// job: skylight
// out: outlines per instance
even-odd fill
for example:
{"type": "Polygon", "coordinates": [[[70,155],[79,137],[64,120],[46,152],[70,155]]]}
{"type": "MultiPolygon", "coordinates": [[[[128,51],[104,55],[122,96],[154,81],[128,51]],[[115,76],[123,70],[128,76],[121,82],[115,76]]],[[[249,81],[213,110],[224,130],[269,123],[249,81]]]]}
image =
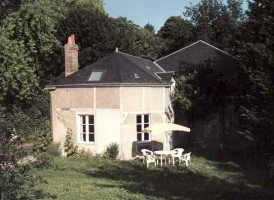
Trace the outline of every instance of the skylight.
{"type": "Polygon", "coordinates": [[[134,73],[136,74],[134,74],[135,78],[140,78],[138,74],[134,73]]]}
{"type": "Polygon", "coordinates": [[[92,72],[90,76],[89,81],[100,81],[102,77],[103,73],[102,71],[96,71],[92,72]]]}

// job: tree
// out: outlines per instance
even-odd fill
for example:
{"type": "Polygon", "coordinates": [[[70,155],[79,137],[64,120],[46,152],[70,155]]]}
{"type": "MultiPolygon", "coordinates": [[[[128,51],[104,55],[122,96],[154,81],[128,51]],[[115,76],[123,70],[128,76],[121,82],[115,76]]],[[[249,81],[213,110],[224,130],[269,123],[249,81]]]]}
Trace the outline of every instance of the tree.
{"type": "Polygon", "coordinates": [[[274,105],[273,101],[274,95],[273,85],[274,75],[273,71],[274,67],[273,57],[274,53],[274,35],[273,37],[274,26],[273,22],[274,18],[274,11],[273,13],[274,6],[273,2],[269,0],[257,0],[249,3],[249,10],[246,12],[248,17],[242,27],[242,36],[239,40],[242,48],[240,49],[241,61],[241,83],[239,93],[240,99],[238,103],[239,109],[240,128],[239,133],[249,142],[252,147],[256,147],[260,150],[271,148],[274,142],[273,130],[274,122],[274,114],[273,116],[274,105]]]}
{"type": "Polygon", "coordinates": [[[5,15],[8,11],[18,9],[20,5],[20,0],[2,0],[0,3],[0,21],[3,17],[4,18],[5,15]]]}
{"type": "MultiPolygon", "coordinates": [[[[80,67],[85,67],[85,66],[94,62],[100,58],[113,52],[114,52],[116,45],[117,41],[116,36],[116,27],[113,21],[106,14],[94,9],[87,9],[81,6],[76,6],[71,8],[70,8],[64,19],[60,20],[57,34],[58,40],[63,44],[67,43],[67,39],[70,34],[75,34],[77,43],[80,47],[79,55],[79,59],[80,67]]],[[[61,52],[58,55],[63,56],[61,52]]]]}
{"type": "Polygon", "coordinates": [[[72,6],[73,8],[73,6],[84,9],[89,10],[95,10],[100,12],[102,13],[106,12],[104,10],[104,1],[102,0],[70,0],[68,1],[69,3],[70,8],[72,6]]]}
{"type": "Polygon", "coordinates": [[[151,32],[151,33],[155,33],[155,29],[153,25],[149,23],[148,23],[144,26],[144,30],[145,29],[151,32]]]}
{"type": "Polygon", "coordinates": [[[174,16],[167,19],[164,25],[158,32],[158,37],[162,39],[164,41],[165,45],[163,49],[162,50],[162,55],[166,55],[184,47],[192,42],[193,42],[193,36],[192,31],[193,33],[193,28],[192,24],[188,21],[184,19],[179,16],[174,16]]]}
{"type": "Polygon", "coordinates": [[[195,40],[203,40],[209,43],[222,49],[226,49],[229,53],[236,54],[235,50],[236,50],[238,46],[237,39],[238,34],[240,25],[243,19],[243,14],[242,7],[243,0],[227,0],[227,5],[220,0],[201,0],[198,4],[187,7],[184,15],[189,18],[191,22],[194,26],[194,32],[193,32],[195,40]]]}
{"type": "Polygon", "coordinates": [[[114,22],[117,28],[116,31],[117,41],[117,45],[121,51],[134,55],[139,56],[145,56],[151,59],[155,59],[158,57],[161,44],[159,40],[156,36],[155,33],[153,33],[144,28],[141,28],[125,18],[121,17],[120,17],[114,20],[114,22]]]}
{"type": "Polygon", "coordinates": [[[23,164],[19,164],[19,161],[24,157],[25,153],[24,149],[21,146],[22,142],[21,137],[16,134],[18,134],[14,128],[14,124],[5,119],[5,112],[4,108],[0,107],[0,168],[0,199],[3,200],[29,199],[36,199],[35,192],[32,188],[34,187],[35,178],[30,175],[30,169],[29,165],[23,164]]]}
{"type": "Polygon", "coordinates": [[[18,11],[9,13],[1,23],[0,26],[0,72],[1,81],[0,92],[0,101],[12,103],[16,100],[27,100],[31,98],[37,90],[39,85],[39,77],[43,78],[48,69],[46,63],[50,63],[51,57],[54,48],[59,45],[59,41],[56,38],[56,26],[59,18],[63,17],[63,13],[65,10],[64,5],[61,1],[45,0],[47,1],[38,0],[33,2],[23,3],[18,11]]]}

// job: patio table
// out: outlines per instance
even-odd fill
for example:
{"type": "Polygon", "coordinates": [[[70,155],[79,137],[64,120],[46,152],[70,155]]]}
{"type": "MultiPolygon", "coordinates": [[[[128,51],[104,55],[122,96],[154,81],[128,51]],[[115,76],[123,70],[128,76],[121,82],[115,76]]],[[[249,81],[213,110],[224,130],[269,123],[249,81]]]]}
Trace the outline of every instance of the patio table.
{"type": "Polygon", "coordinates": [[[160,150],[158,151],[154,151],[155,156],[156,155],[160,155],[161,157],[161,167],[162,165],[163,156],[165,156],[165,166],[166,164],[166,156],[171,155],[174,153],[173,151],[169,150],[160,150]]]}

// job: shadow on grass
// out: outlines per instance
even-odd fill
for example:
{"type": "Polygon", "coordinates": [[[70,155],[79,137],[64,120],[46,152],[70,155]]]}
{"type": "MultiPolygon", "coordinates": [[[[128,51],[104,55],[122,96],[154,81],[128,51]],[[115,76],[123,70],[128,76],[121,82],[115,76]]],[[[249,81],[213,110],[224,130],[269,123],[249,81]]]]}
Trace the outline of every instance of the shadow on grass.
{"type": "Polygon", "coordinates": [[[216,167],[220,170],[226,172],[235,172],[242,173],[245,180],[248,184],[252,185],[256,185],[262,188],[269,189],[274,188],[274,154],[257,154],[259,153],[254,151],[238,152],[225,152],[207,149],[192,149],[192,152],[198,157],[202,157],[214,162],[216,167]]]}
{"type": "Polygon", "coordinates": [[[91,177],[98,177],[121,181],[119,185],[114,185],[102,184],[97,186],[104,187],[121,187],[132,193],[141,194],[152,197],[171,199],[273,199],[270,194],[263,193],[260,188],[255,188],[242,184],[232,184],[215,177],[208,177],[201,174],[193,172],[185,167],[168,167],[147,169],[139,162],[136,161],[132,162],[119,162],[101,166],[95,171],[85,171],[85,174],[91,177]]]}

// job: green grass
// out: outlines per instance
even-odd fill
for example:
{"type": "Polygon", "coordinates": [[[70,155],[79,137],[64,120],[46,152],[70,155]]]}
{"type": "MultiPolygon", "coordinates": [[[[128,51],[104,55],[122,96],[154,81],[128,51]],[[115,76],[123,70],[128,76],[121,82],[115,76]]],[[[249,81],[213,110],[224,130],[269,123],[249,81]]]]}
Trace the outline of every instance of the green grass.
{"type": "Polygon", "coordinates": [[[273,188],[273,171],[258,168],[244,169],[234,162],[227,160],[220,161],[200,156],[192,155],[192,165],[188,167],[183,166],[157,167],[152,166],[148,169],[139,161],[116,161],[97,158],[56,158],[52,168],[40,171],[34,169],[34,173],[43,177],[46,183],[41,183],[35,187],[42,189],[45,193],[49,193],[47,199],[62,199],[66,200],[83,199],[135,199],[139,200],[144,199],[238,199],[274,199],[273,188]]]}

